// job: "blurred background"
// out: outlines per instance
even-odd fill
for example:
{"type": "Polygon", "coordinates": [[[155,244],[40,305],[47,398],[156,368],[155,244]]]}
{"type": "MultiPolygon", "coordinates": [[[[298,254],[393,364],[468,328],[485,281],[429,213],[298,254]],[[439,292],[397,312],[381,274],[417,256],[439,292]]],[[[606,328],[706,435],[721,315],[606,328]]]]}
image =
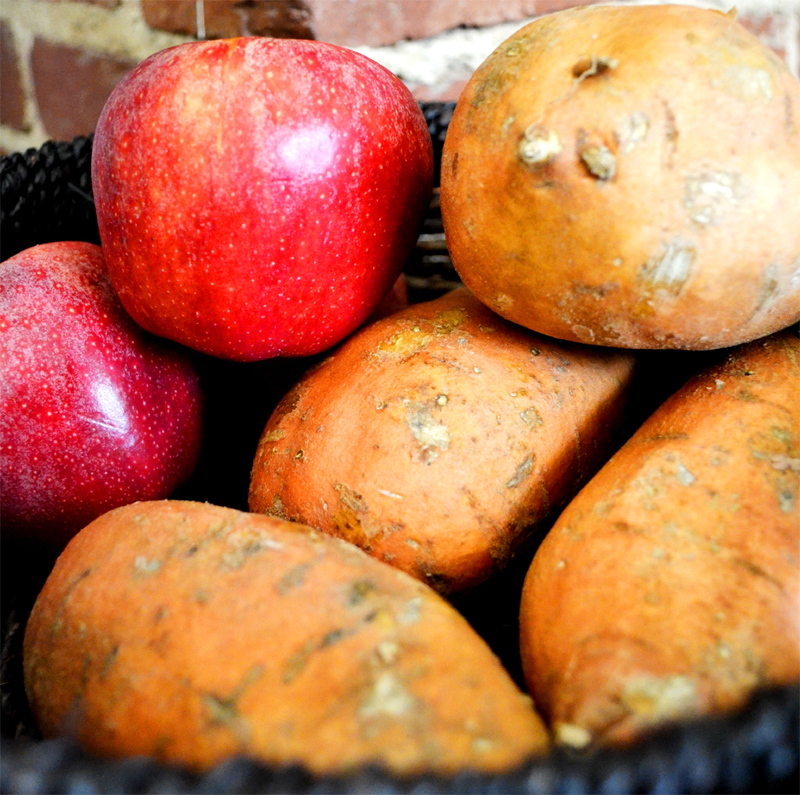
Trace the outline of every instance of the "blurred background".
{"type": "MultiPolygon", "coordinates": [[[[117,82],[137,63],[159,49],[190,40],[245,35],[311,38],[350,47],[374,58],[400,77],[420,101],[455,101],[472,72],[502,40],[536,16],[573,6],[589,4],[593,0],[2,0],[0,7],[0,155],[40,146],[45,140],[67,140],[91,133],[106,99],[117,82]]],[[[795,76],[800,68],[800,0],[683,0],[683,3],[727,11],[735,4],[739,20],[784,59],[795,76]]]]}

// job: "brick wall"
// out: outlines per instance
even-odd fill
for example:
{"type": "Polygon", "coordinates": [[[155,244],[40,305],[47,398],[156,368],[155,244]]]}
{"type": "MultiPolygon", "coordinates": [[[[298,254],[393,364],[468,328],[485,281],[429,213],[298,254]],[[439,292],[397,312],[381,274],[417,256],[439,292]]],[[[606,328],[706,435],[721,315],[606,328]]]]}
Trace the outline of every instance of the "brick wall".
{"type": "MultiPolygon", "coordinates": [[[[49,139],[64,140],[91,132],[105,100],[116,83],[136,62],[165,47],[197,38],[216,38],[240,35],[264,35],[314,38],[359,49],[397,73],[421,100],[455,100],[472,71],[506,37],[532,17],[594,0],[2,0],[0,7],[0,152],[20,151],[49,139]]],[[[740,20],[785,59],[796,76],[800,68],[800,0],[746,0],[736,3],[740,20]]],[[[735,0],[683,0],[692,4],[727,10],[735,0]]]]}

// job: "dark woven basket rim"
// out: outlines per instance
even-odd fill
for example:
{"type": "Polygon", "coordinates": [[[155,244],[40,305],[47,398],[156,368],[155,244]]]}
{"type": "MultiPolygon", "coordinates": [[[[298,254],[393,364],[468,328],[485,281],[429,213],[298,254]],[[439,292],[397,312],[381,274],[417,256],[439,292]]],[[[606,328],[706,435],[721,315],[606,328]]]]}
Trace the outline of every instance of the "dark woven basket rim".
{"type": "Polygon", "coordinates": [[[800,688],[793,686],[761,691],[745,709],[731,715],[706,718],[663,729],[632,748],[601,751],[584,757],[556,749],[544,758],[534,759],[506,773],[491,775],[465,771],[450,777],[431,775],[399,777],[373,766],[337,776],[315,777],[300,766],[272,766],[237,757],[200,776],[177,767],[141,757],[109,761],[89,755],[68,738],[42,741],[3,738],[0,793],[46,792],[298,793],[532,793],[798,793],[798,723],[800,719],[800,688]]]}

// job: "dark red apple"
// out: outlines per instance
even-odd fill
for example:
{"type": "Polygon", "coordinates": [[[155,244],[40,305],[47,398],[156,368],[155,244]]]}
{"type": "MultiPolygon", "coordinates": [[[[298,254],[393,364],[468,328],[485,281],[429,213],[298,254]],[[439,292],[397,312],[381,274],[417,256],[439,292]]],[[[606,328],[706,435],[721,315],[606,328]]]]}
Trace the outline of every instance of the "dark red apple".
{"type": "Polygon", "coordinates": [[[314,354],[335,344],[364,322],[395,282],[413,246],[430,197],[433,165],[432,143],[421,109],[401,80],[375,62],[353,51],[317,41],[261,38],[240,38],[179,45],[157,53],[139,64],[113,91],[98,121],[93,145],[92,180],[101,238],[112,282],[129,314],[146,329],[211,355],[242,361],[314,354]]]}
{"type": "Polygon", "coordinates": [[[88,243],[64,242],[33,246],[0,264],[0,481],[2,485],[2,533],[33,538],[60,548],[80,528],[107,510],[133,501],[166,497],[191,474],[200,453],[202,401],[199,381],[187,351],[143,332],[124,311],[108,279],[100,247],[88,243]]]}

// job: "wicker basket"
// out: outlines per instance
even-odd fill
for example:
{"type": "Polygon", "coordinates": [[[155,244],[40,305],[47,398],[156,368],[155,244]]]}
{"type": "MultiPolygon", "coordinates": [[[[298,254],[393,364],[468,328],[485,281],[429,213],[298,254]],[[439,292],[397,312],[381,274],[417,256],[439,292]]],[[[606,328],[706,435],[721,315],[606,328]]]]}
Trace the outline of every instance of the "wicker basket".
{"type": "MultiPolygon", "coordinates": [[[[2,541],[2,589],[2,755],[0,759],[0,793],[147,792],[204,793],[591,793],[800,792],[800,685],[760,693],[743,712],[722,718],[706,719],[665,729],[632,749],[577,756],[559,750],[500,776],[461,775],[448,779],[433,777],[398,779],[372,767],[345,777],[319,779],[298,768],[272,768],[244,759],[233,760],[200,777],[147,759],[103,760],[89,756],[68,740],[41,740],[28,707],[22,682],[21,642],[27,614],[54,561],[46,552],[2,541]]],[[[28,246],[55,240],[99,241],[91,190],[90,167],[92,136],[8,155],[1,160],[0,259],[5,259],[28,246]]],[[[249,467],[261,427],[258,414],[241,405],[244,396],[258,394],[262,409],[265,394],[276,402],[309,364],[309,359],[243,365],[197,356],[197,365],[206,386],[210,417],[226,417],[225,423],[208,426],[204,456],[190,482],[175,495],[245,509],[249,467]],[[226,411],[222,402],[236,394],[236,411],[226,411]],[[224,477],[212,464],[218,460],[226,461],[224,477]],[[228,389],[213,391],[214,383],[225,383],[228,389]]],[[[516,646],[516,608],[527,561],[519,561],[500,584],[490,584],[458,606],[506,664],[513,677],[522,680],[516,646]],[[480,607],[492,603],[491,615],[480,607]]],[[[411,301],[434,298],[459,283],[447,253],[436,193],[415,250],[405,269],[411,301]]],[[[434,145],[437,183],[443,141],[453,104],[429,103],[423,105],[434,145]]]]}

